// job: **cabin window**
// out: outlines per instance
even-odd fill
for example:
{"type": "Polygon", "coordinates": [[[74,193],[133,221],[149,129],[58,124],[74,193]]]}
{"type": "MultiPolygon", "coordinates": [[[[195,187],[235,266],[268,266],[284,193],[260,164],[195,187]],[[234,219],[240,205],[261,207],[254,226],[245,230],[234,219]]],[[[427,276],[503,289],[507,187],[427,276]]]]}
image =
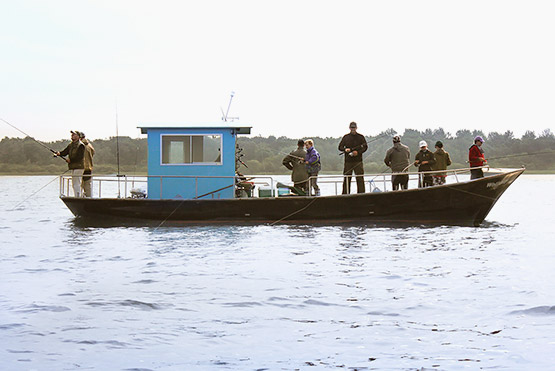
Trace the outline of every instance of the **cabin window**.
{"type": "Polygon", "coordinates": [[[221,154],[222,142],[221,135],[162,135],[162,164],[221,164],[221,154]]]}

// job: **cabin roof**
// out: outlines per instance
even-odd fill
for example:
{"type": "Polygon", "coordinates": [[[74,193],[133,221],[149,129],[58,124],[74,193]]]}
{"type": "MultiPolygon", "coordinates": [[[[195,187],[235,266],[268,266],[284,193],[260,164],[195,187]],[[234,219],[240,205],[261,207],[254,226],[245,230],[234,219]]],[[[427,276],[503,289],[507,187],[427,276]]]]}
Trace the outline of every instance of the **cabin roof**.
{"type": "Polygon", "coordinates": [[[189,129],[195,130],[196,129],[236,129],[238,134],[250,134],[252,126],[240,125],[232,123],[203,123],[201,124],[150,124],[142,126],[138,126],[142,134],[147,134],[149,129],[162,130],[189,129]]]}

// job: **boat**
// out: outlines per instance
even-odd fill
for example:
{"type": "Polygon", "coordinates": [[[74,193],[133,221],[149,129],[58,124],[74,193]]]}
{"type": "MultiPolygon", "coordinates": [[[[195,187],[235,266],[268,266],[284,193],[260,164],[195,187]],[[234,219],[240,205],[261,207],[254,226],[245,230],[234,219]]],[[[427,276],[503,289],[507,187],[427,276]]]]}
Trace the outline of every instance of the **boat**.
{"type": "MultiPolygon", "coordinates": [[[[369,186],[367,193],[341,195],[336,192],[343,179],[342,175],[324,175],[317,178],[321,188],[330,191],[319,196],[295,194],[270,176],[237,176],[237,164],[241,162],[241,155],[236,142],[237,134],[250,134],[251,127],[226,123],[213,125],[161,126],[141,126],[141,132],[148,135],[148,173],[147,177],[93,176],[97,196],[89,198],[69,196],[71,177],[62,176],[60,180],[60,198],[74,215],[80,221],[125,221],[167,223],[174,222],[200,224],[260,224],[305,223],[355,223],[395,225],[453,225],[480,226],[501,196],[526,169],[488,169],[488,176],[479,179],[469,180],[469,169],[448,170],[447,184],[423,188],[416,187],[394,191],[390,189],[390,174],[367,174],[364,178],[369,186]],[[103,196],[111,186],[112,192],[117,182],[118,196],[103,196]],[[138,183],[146,184],[146,189],[137,188],[138,183]]],[[[422,173],[408,172],[413,184],[422,173]]]]}

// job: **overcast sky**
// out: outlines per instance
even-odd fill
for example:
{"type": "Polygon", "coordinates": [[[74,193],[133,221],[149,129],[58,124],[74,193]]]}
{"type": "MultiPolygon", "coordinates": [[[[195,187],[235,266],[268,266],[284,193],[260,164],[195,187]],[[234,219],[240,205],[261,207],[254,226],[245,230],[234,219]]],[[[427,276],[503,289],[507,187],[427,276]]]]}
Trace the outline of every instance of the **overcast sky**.
{"type": "MultiPolygon", "coordinates": [[[[226,110],[232,90],[235,94],[229,116],[239,116],[239,123],[253,125],[253,135],[300,137],[344,135],[350,121],[357,121],[362,134],[375,135],[389,127],[401,133],[407,128],[422,130],[441,127],[454,134],[458,129],[479,129],[485,132],[512,130],[518,138],[527,130],[541,131],[555,126],[555,1],[367,1],[262,1],[184,1],[55,1],[0,0],[0,117],[40,140],[69,139],[68,129],[83,130],[92,140],[116,135],[116,101],[120,135],[139,137],[139,125],[221,122],[221,109],[226,110]]],[[[23,135],[0,121],[0,137],[23,135]]]]}

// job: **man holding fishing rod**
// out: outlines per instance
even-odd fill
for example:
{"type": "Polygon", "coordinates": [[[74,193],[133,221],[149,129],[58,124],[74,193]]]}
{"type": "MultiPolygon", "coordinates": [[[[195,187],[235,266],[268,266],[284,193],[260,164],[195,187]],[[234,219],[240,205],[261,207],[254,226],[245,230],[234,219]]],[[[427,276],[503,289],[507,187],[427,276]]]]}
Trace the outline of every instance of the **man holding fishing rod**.
{"type": "Polygon", "coordinates": [[[484,155],[484,151],[482,147],[484,140],[481,136],[476,136],[474,140],[474,144],[469,148],[469,161],[471,169],[471,180],[480,178],[484,177],[483,171],[481,167],[487,164],[487,160],[486,160],[484,155]]]}
{"type": "Polygon", "coordinates": [[[343,137],[338,146],[338,150],[345,155],[343,173],[344,177],[342,194],[350,194],[351,186],[351,176],[354,171],[356,179],[357,187],[357,193],[365,193],[363,161],[362,155],[368,148],[368,147],[365,137],[357,132],[357,126],[356,122],[351,122],[349,125],[350,132],[343,137]]]}
{"type": "Polygon", "coordinates": [[[291,179],[294,184],[294,188],[292,191],[295,193],[305,195],[308,190],[308,177],[309,177],[304,161],[306,155],[306,151],[304,149],[305,141],[301,139],[297,143],[297,149],[293,151],[285,157],[283,158],[282,163],[287,169],[292,170],[291,179]]]}
{"type": "Polygon", "coordinates": [[[55,156],[69,156],[64,159],[68,163],[68,167],[72,174],[72,185],[75,197],[80,197],[81,193],[81,183],[84,171],[85,146],[80,139],[80,133],[77,131],[71,131],[71,138],[72,142],[62,151],[55,152],[55,156]]]}
{"type": "Polygon", "coordinates": [[[392,190],[397,190],[400,188],[404,190],[408,189],[409,175],[407,174],[394,174],[397,173],[405,173],[409,166],[411,165],[410,160],[410,151],[409,147],[401,143],[401,138],[396,134],[393,138],[393,146],[386,153],[384,160],[386,166],[390,167],[393,174],[391,177],[392,185],[392,190]]]}

